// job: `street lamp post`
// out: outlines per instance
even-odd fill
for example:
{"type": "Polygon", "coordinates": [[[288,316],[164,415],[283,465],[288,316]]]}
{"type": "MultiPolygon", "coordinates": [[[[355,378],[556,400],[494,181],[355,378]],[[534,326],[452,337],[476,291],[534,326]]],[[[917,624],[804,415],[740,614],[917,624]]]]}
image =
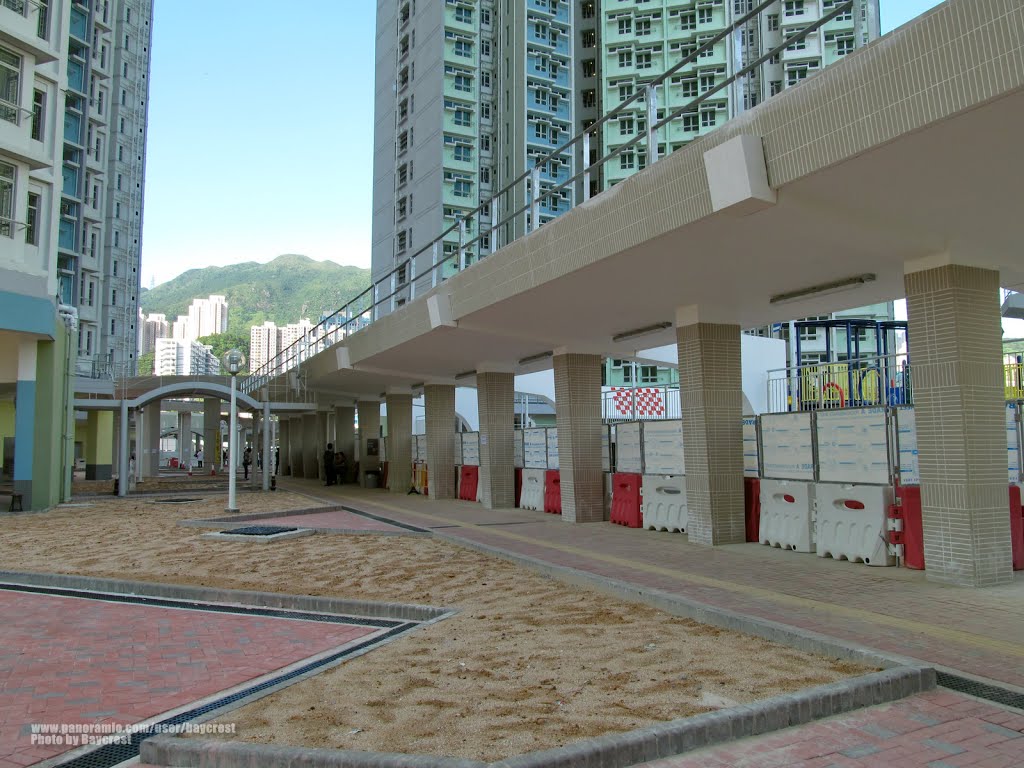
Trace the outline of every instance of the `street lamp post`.
{"type": "Polygon", "coordinates": [[[229,446],[228,467],[229,489],[228,505],[226,511],[231,514],[239,511],[236,501],[236,473],[235,469],[237,444],[237,422],[238,418],[236,398],[237,384],[237,376],[244,366],[246,361],[245,355],[237,349],[231,349],[222,355],[221,362],[223,367],[231,377],[230,406],[229,446]]]}

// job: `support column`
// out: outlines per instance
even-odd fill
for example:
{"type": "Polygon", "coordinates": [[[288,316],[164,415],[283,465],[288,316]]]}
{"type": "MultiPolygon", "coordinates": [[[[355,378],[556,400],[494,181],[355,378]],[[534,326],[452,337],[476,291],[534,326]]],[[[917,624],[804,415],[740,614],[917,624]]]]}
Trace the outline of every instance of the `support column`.
{"type": "Polygon", "coordinates": [[[317,448],[316,452],[318,472],[318,476],[321,481],[326,481],[326,476],[323,461],[323,456],[328,442],[333,444],[333,440],[329,435],[328,431],[329,425],[329,413],[325,411],[318,411],[316,415],[317,417],[316,427],[317,431],[317,448]]]}
{"type": "Polygon", "coordinates": [[[129,411],[126,398],[121,400],[119,415],[119,447],[118,496],[123,497],[127,496],[130,480],[130,456],[129,433],[129,411]]]}
{"type": "Polygon", "coordinates": [[[390,490],[394,493],[407,494],[412,485],[412,392],[389,392],[386,397],[388,428],[388,442],[389,480],[390,490]]]}
{"type": "Polygon", "coordinates": [[[219,436],[219,432],[221,417],[221,401],[217,398],[207,397],[204,401],[203,449],[204,457],[204,463],[203,472],[210,475],[221,462],[221,450],[219,436]]]}
{"type": "Polygon", "coordinates": [[[455,479],[455,429],[456,419],[455,396],[455,386],[444,384],[427,384],[424,389],[429,497],[435,499],[455,499],[456,484],[455,479]]]}
{"type": "Polygon", "coordinates": [[[349,482],[352,475],[355,459],[355,408],[350,406],[335,408],[335,429],[336,449],[344,452],[347,462],[346,477],[340,478],[340,482],[349,482]]]}
{"type": "Polygon", "coordinates": [[[273,424],[270,412],[270,404],[268,393],[264,392],[263,412],[261,421],[262,431],[262,441],[261,445],[262,463],[262,491],[269,491],[270,485],[271,467],[273,463],[271,433],[273,428],[273,424]]]}
{"type": "Polygon", "coordinates": [[[25,510],[33,509],[33,475],[35,443],[37,349],[38,343],[35,338],[19,341],[18,348],[18,357],[17,380],[15,392],[15,435],[13,484],[15,492],[22,495],[22,505],[25,510]]]}
{"type": "Polygon", "coordinates": [[[192,415],[191,411],[183,411],[178,414],[178,444],[179,462],[186,467],[191,466],[194,462],[193,458],[194,454],[192,435],[192,415]]]}
{"type": "Polygon", "coordinates": [[[356,479],[359,484],[365,486],[365,472],[379,470],[380,466],[379,444],[380,426],[380,405],[378,401],[359,401],[357,405],[358,413],[360,444],[360,472],[361,476],[356,479]],[[373,440],[373,451],[371,455],[369,444],[373,440]]]}
{"type": "Polygon", "coordinates": [[[303,444],[303,425],[302,416],[290,418],[290,431],[289,460],[290,472],[292,477],[301,478],[305,477],[304,467],[303,444]]]}
{"type": "Polygon", "coordinates": [[[87,415],[87,427],[85,451],[85,460],[86,464],[85,475],[85,480],[108,480],[112,479],[114,420],[112,411],[89,411],[87,415]]]}
{"type": "Polygon", "coordinates": [[[161,403],[157,401],[144,407],[143,414],[142,478],[154,478],[159,476],[160,440],[161,427],[160,423],[161,403]]]}
{"type": "Polygon", "coordinates": [[[481,500],[484,507],[490,509],[514,508],[514,376],[512,372],[501,372],[481,366],[477,374],[477,389],[480,431],[480,457],[479,480],[481,487],[481,500]]]}
{"type": "Polygon", "coordinates": [[[319,467],[322,447],[318,453],[319,442],[317,438],[318,420],[316,413],[303,415],[302,420],[302,440],[303,476],[308,479],[316,479],[320,477],[321,471],[319,467]]]}
{"type": "Polygon", "coordinates": [[[601,453],[601,375],[602,359],[600,355],[572,353],[556,354],[553,359],[561,493],[562,519],[567,522],[600,522],[605,519],[604,500],[604,480],[601,453]]]}
{"type": "Polygon", "coordinates": [[[286,473],[290,460],[290,420],[286,418],[279,416],[278,423],[278,441],[275,455],[276,463],[275,461],[274,471],[276,475],[282,475],[286,473]]]}
{"type": "Polygon", "coordinates": [[[1001,326],[998,272],[947,263],[940,265],[908,265],[905,281],[921,486],[926,576],[929,580],[973,587],[1000,585],[1013,581],[1006,464],[1005,395],[1002,371],[1001,326]]]}
{"type": "Polygon", "coordinates": [[[710,546],[745,542],[745,522],[743,476],[741,344],[741,331],[738,325],[699,321],[697,307],[679,310],[677,333],[683,439],[685,446],[686,491],[689,519],[688,535],[691,542],[710,546]]]}

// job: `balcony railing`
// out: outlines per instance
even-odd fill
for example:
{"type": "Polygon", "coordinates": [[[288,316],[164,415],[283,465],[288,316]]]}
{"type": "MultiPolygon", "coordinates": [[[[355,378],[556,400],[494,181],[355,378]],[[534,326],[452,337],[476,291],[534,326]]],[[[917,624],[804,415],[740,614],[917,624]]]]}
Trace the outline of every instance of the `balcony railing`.
{"type": "MultiPolygon", "coordinates": [[[[571,205],[590,200],[591,178],[606,165],[624,153],[645,150],[647,166],[658,162],[662,129],[699,112],[700,106],[759,68],[794,42],[801,41],[840,15],[853,10],[854,0],[842,2],[767,52],[682,106],[664,109],[664,118],[658,119],[659,90],[664,91],[673,75],[688,67],[746,25],[759,24],[760,15],[776,4],[777,0],[764,0],[605,114],[602,118],[553,149],[488,199],[396,264],[395,268],[310,331],[242,382],[243,391],[251,392],[326,347],[371,324],[386,310],[392,311],[434,287],[456,271],[466,270],[471,253],[487,256],[521,236],[536,230],[545,220],[542,211],[568,190],[571,205]],[[605,124],[639,105],[645,109],[647,130],[592,160],[591,143],[599,140],[605,124]],[[552,159],[573,153],[577,172],[550,188],[541,189],[542,171],[552,159]],[[450,256],[444,252],[444,244],[458,236],[458,247],[450,256]],[[582,188],[582,201],[576,200],[575,190],[578,183],[582,188]],[[428,259],[429,267],[416,271],[428,259]],[[486,236],[488,248],[482,248],[486,236]]],[[[550,13],[550,5],[530,0],[527,9],[550,13]]],[[[558,14],[567,13],[568,3],[558,3],[558,14]]]]}

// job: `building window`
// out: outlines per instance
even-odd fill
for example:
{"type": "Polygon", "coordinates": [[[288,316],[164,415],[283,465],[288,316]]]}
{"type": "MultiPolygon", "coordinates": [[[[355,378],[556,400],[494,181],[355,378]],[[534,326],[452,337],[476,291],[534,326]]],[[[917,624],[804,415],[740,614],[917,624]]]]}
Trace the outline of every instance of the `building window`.
{"type": "Polygon", "coordinates": [[[15,199],[15,188],[16,168],[11,164],[0,162],[0,235],[9,237],[13,237],[14,227],[15,199]]]}
{"type": "Polygon", "coordinates": [[[854,38],[851,37],[836,38],[836,52],[837,56],[844,56],[853,52],[854,48],[854,38]]]}
{"type": "Polygon", "coordinates": [[[713,10],[710,8],[699,8],[697,11],[697,23],[704,25],[713,23],[713,10]]]}
{"type": "Polygon", "coordinates": [[[472,24],[473,18],[472,19],[473,14],[472,9],[462,6],[457,6],[455,10],[455,21],[461,23],[468,24],[472,24]]]}
{"type": "Polygon", "coordinates": [[[630,34],[632,31],[632,19],[628,17],[618,19],[618,34],[623,35],[630,34]]]}
{"type": "Polygon", "coordinates": [[[582,92],[582,106],[585,108],[591,108],[596,107],[597,102],[596,97],[596,91],[593,89],[588,89],[582,92]]]}
{"type": "Polygon", "coordinates": [[[701,110],[700,115],[702,128],[706,128],[715,126],[717,119],[716,110],[701,110]]]}
{"type": "Polygon", "coordinates": [[[688,31],[696,29],[696,14],[692,12],[685,12],[680,14],[679,18],[680,20],[680,28],[684,31],[688,31]]]}
{"type": "Polygon", "coordinates": [[[454,79],[454,89],[458,91],[467,92],[472,92],[472,81],[471,77],[464,75],[456,75],[454,79]]]}
{"type": "Polygon", "coordinates": [[[618,121],[619,123],[619,131],[620,135],[625,136],[633,135],[635,128],[633,116],[620,116],[618,121]]]}
{"type": "Polygon", "coordinates": [[[470,197],[472,189],[472,185],[470,181],[462,180],[456,180],[454,183],[453,194],[457,197],[470,197]]]}
{"type": "Polygon", "coordinates": [[[632,67],[632,51],[620,51],[618,55],[618,65],[621,67],[632,67]]]}
{"type": "Polygon", "coordinates": [[[635,168],[635,154],[631,149],[620,153],[620,169],[625,170],[630,170],[635,168]]]}
{"type": "Polygon", "coordinates": [[[45,92],[35,89],[33,95],[33,107],[31,131],[31,138],[38,141],[42,141],[45,118],[45,92]]]}
{"type": "Polygon", "coordinates": [[[698,83],[696,78],[692,77],[686,79],[681,82],[681,94],[683,98],[696,98],[698,95],[698,83]]]}
{"type": "Polygon", "coordinates": [[[593,0],[584,0],[581,4],[581,16],[586,19],[593,18],[595,11],[595,5],[593,0]]]}
{"type": "Polygon", "coordinates": [[[636,67],[639,69],[644,69],[651,68],[652,64],[652,54],[649,52],[638,52],[636,58],[636,67]]]}
{"type": "Polygon", "coordinates": [[[39,215],[40,195],[35,193],[28,193],[28,202],[26,222],[26,243],[30,245],[38,245],[38,231],[39,215]]]}
{"type": "Polygon", "coordinates": [[[639,366],[639,379],[640,383],[657,383],[658,379],[658,370],[657,366],[645,365],[639,366]]]}
{"type": "Polygon", "coordinates": [[[638,36],[645,36],[651,34],[651,23],[649,19],[638,19],[635,26],[635,34],[638,36]]]}
{"type": "Polygon", "coordinates": [[[456,40],[454,44],[454,55],[462,57],[471,58],[473,54],[472,49],[472,43],[467,41],[456,40]]]}
{"type": "Polygon", "coordinates": [[[767,14],[767,31],[778,31],[779,27],[779,14],[767,14]]]}
{"type": "Polygon", "coordinates": [[[806,37],[798,40],[794,40],[793,42],[788,44],[786,50],[791,51],[805,50],[807,48],[806,37]]]}
{"type": "Polygon", "coordinates": [[[470,111],[463,109],[456,109],[454,112],[453,121],[456,126],[471,126],[471,115],[470,111]]]}
{"type": "Polygon", "coordinates": [[[587,59],[582,62],[582,74],[584,78],[596,77],[596,59],[587,59]]]}
{"type": "Polygon", "coordinates": [[[18,124],[18,109],[20,85],[21,63],[21,57],[0,46],[0,118],[12,123],[18,124]]]}
{"type": "Polygon", "coordinates": [[[784,15],[787,17],[799,16],[805,14],[805,0],[785,0],[784,5],[784,15]]]}
{"type": "Polygon", "coordinates": [[[684,131],[697,131],[699,127],[699,116],[695,113],[690,113],[682,115],[682,125],[684,131]]]}
{"type": "Polygon", "coordinates": [[[470,146],[463,144],[459,144],[454,147],[454,159],[458,162],[472,162],[472,151],[470,146]]]}
{"type": "Polygon", "coordinates": [[[596,32],[593,30],[584,30],[581,35],[581,46],[584,48],[593,48],[596,44],[596,32]]]}

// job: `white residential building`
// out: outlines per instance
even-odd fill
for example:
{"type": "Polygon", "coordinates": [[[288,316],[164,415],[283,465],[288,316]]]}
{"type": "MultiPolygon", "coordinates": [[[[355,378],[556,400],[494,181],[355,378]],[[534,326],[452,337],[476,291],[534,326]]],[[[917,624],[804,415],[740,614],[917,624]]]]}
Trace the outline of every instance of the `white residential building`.
{"type": "Polygon", "coordinates": [[[216,375],[220,373],[220,363],[209,346],[193,341],[185,341],[169,338],[163,338],[156,341],[156,354],[154,366],[154,373],[159,376],[216,375]]]}
{"type": "Polygon", "coordinates": [[[155,351],[156,340],[171,336],[171,325],[167,320],[165,315],[160,313],[152,313],[144,316],[140,311],[138,319],[138,338],[139,342],[138,351],[139,356],[155,351]]]}
{"type": "Polygon", "coordinates": [[[280,330],[273,321],[266,321],[262,326],[252,326],[250,332],[250,371],[257,371],[272,358],[278,354],[280,347],[280,330]]]}

